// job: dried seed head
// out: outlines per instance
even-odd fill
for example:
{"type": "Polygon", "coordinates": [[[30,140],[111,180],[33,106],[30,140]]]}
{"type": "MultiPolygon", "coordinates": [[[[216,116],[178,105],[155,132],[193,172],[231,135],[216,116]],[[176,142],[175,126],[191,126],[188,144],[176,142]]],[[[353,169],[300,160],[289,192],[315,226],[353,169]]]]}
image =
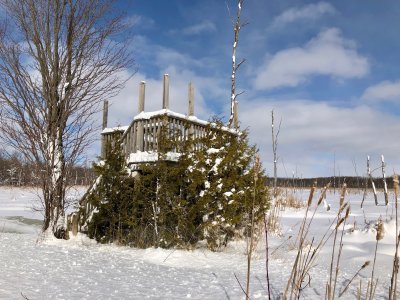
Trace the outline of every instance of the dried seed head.
{"type": "Polygon", "coordinates": [[[323,189],[318,201],[317,206],[319,206],[324,198],[327,190],[330,187],[331,183],[329,182],[323,189]]]}
{"type": "Polygon", "coordinates": [[[344,222],[345,218],[341,218],[337,224],[336,227],[336,229],[344,222]]]}
{"type": "Polygon", "coordinates": [[[350,210],[350,205],[349,205],[346,210],[345,218],[346,220],[349,216],[350,210]]]}
{"type": "Polygon", "coordinates": [[[343,206],[344,202],[345,195],[347,186],[346,183],[344,183],[342,189],[340,197],[340,206],[343,206]]]}
{"type": "Polygon", "coordinates": [[[366,261],[362,266],[361,269],[363,269],[367,267],[370,263],[370,261],[366,261]]]}
{"type": "Polygon", "coordinates": [[[313,185],[310,192],[307,204],[308,207],[310,207],[310,205],[311,205],[315,190],[316,190],[316,181],[314,181],[313,185]]]}
{"type": "Polygon", "coordinates": [[[376,236],[376,240],[378,241],[382,239],[383,239],[384,235],[384,228],[383,223],[381,219],[379,219],[378,222],[376,230],[377,230],[376,236]]]}

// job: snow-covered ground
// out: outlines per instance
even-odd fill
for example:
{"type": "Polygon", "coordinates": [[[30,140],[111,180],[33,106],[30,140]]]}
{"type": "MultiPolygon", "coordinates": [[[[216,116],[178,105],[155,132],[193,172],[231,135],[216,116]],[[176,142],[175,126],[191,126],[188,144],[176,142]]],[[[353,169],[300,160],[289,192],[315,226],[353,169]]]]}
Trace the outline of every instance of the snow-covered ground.
{"type": "MultiPolygon", "coordinates": [[[[30,209],[36,203],[35,190],[0,187],[0,282],[0,299],[23,299],[23,295],[30,299],[231,299],[243,299],[244,295],[235,277],[245,286],[246,267],[245,242],[234,242],[222,252],[214,253],[204,249],[190,251],[155,249],[135,249],[110,245],[100,245],[82,235],[68,241],[50,240],[38,242],[41,214],[30,209]]],[[[385,222],[385,237],[379,243],[374,277],[379,278],[375,299],[387,299],[394,250],[395,236],[394,221],[389,221],[392,214],[392,203],[388,207],[381,205],[375,206],[372,194],[368,194],[363,210],[360,209],[362,194],[353,192],[345,197],[350,202],[352,210],[343,243],[344,247],[340,267],[338,286],[340,292],[349,280],[366,260],[371,260],[371,265],[361,272],[342,299],[354,299],[357,287],[361,279],[364,294],[371,270],[375,246],[375,232],[371,224],[381,216],[385,222]]],[[[291,270],[296,252],[293,246],[299,225],[304,215],[304,210],[286,209],[280,213],[281,235],[270,236],[270,278],[272,294],[276,299],[284,289],[291,270]]],[[[301,299],[323,299],[330,266],[331,247],[328,242],[310,273],[311,285],[302,291],[301,299]]],[[[252,263],[251,290],[250,299],[267,298],[265,263],[265,240],[261,238],[252,263]]],[[[322,205],[316,214],[309,238],[320,239],[335,216],[339,202],[339,193],[328,192],[327,201],[332,207],[330,211],[325,211],[322,205]]],[[[297,191],[295,196],[306,201],[308,197],[308,191],[297,191]]],[[[77,189],[77,194],[83,193],[84,189],[77,189]]],[[[379,200],[383,204],[383,195],[379,195],[379,200]]],[[[77,195],[70,194],[71,199],[77,195]]],[[[393,194],[389,201],[393,202],[393,194]]]]}

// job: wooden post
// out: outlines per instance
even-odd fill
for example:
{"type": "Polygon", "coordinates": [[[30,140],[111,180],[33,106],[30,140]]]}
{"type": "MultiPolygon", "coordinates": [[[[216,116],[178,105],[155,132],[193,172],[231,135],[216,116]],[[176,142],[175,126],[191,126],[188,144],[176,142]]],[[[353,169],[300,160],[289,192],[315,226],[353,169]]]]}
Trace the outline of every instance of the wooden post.
{"type": "Polygon", "coordinates": [[[165,109],[169,109],[169,76],[168,74],[164,74],[163,89],[163,104],[162,108],[165,109]]]}
{"type": "Polygon", "coordinates": [[[72,227],[71,229],[73,236],[76,236],[78,232],[78,224],[79,218],[78,220],[78,215],[75,214],[75,212],[72,216],[72,227]]]}
{"type": "Polygon", "coordinates": [[[188,88],[188,98],[189,102],[188,111],[188,116],[194,116],[194,88],[192,83],[190,81],[188,88]]]}
{"type": "MultiPolygon", "coordinates": [[[[108,100],[105,100],[104,102],[103,109],[103,114],[102,127],[103,131],[106,127],[107,129],[108,121],[108,100]]],[[[105,159],[105,155],[106,139],[105,135],[102,135],[101,142],[101,156],[104,160],[105,159]]]]}
{"type": "Polygon", "coordinates": [[[108,120],[108,100],[106,100],[104,101],[103,110],[103,118],[102,129],[103,129],[107,128],[108,120]]]}
{"type": "Polygon", "coordinates": [[[145,81],[141,81],[140,85],[139,86],[139,96],[138,109],[138,113],[144,112],[145,98],[145,81]]]}

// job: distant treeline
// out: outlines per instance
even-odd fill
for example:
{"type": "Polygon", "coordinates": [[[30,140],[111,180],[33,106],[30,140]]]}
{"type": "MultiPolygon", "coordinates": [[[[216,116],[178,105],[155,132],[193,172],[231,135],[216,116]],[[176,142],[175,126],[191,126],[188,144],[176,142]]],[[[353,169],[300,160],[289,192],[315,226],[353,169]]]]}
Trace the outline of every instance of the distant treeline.
{"type": "MultiPolygon", "coordinates": [[[[40,183],[39,178],[41,170],[39,166],[24,161],[18,153],[9,154],[4,151],[0,151],[0,185],[25,186],[36,186],[40,183]]],[[[92,168],[83,166],[74,166],[68,170],[67,179],[68,184],[73,185],[88,185],[92,183],[94,179],[94,173],[92,168]]]]}
{"type": "MultiPolygon", "coordinates": [[[[346,183],[348,188],[364,188],[366,181],[368,188],[372,188],[371,181],[370,179],[365,177],[350,176],[333,177],[301,178],[278,178],[277,183],[278,187],[289,187],[304,188],[308,188],[312,186],[315,181],[319,188],[326,186],[330,182],[331,186],[337,188],[342,186],[344,182],[346,183]]],[[[383,189],[383,181],[382,177],[374,177],[373,180],[375,185],[377,189],[383,189]]],[[[387,177],[386,180],[388,188],[391,189],[393,188],[393,177],[387,177]]],[[[268,185],[273,187],[274,178],[268,178],[268,185]]]]}

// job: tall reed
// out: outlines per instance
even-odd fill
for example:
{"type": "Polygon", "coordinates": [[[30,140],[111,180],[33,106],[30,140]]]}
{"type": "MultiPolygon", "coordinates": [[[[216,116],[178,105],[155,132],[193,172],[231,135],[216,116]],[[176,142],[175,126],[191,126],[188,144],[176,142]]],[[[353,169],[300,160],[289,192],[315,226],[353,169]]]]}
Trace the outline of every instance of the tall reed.
{"type": "Polygon", "coordinates": [[[389,300],[393,300],[397,299],[397,277],[399,270],[399,258],[398,254],[400,239],[400,234],[398,228],[398,202],[399,184],[399,180],[397,175],[395,174],[393,177],[394,192],[395,210],[396,224],[396,244],[394,257],[392,271],[391,280],[391,284],[389,290],[389,300]]]}
{"type": "Polygon", "coordinates": [[[315,262],[321,250],[332,236],[335,231],[331,229],[335,222],[337,227],[341,225],[344,220],[338,220],[338,217],[342,211],[348,207],[348,203],[344,203],[340,209],[340,213],[333,219],[325,232],[318,242],[313,237],[307,246],[306,242],[310,229],[312,223],[316,212],[323,200],[327,190],[330,184],[328,184],[323,190],[316,204],[312,214],[308,220],[308,216],[312,202],[312,200],[315,189],[311,189],[304,218],[300,226],[298,238],[296,241],[297,247],[297,254],[284,292],[282,295],[282,299],[298,299],[302,290],[308,285],[310,284],[311,279],[308,275],[311,269],[315,264],[315,262]]]}

